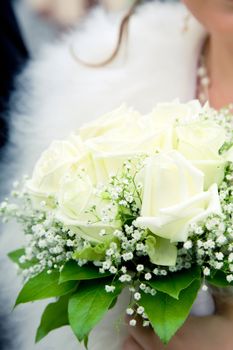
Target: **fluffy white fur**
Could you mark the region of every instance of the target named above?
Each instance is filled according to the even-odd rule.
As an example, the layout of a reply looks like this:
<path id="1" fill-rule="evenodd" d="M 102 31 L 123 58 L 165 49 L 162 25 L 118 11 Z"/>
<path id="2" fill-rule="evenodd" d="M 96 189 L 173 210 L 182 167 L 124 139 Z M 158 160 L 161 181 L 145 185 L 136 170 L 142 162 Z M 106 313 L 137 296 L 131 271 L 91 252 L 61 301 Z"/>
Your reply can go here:
<path id="1" fill-rule="evenodd" d="M 159 101 L 168 101 L 178 97 L 182 102 L 195 97 L 196 66 L 204 34 L 203 30 L 192 18 L 188 33 L 181 32 L 186 11 L 181 5 L 163 5 L 156 3 L 141 6 L 131 20 L 129 38 L 119 56 L 111 65 L 98 69 L 92 69 L 78 64 L 69 53 L 72 46 L 79 56 L 90 62 L 97 62 L 107 57 L 115 45 L 119 19 L 108 18 L 99 10 L 92 13 L 86 25 L 73 31 L 61 41 L 48 45 L 38 57 L 29 64 L 24 74 L 20 77 L 18 88 L 13 100 L 15 106 L 11 115 L 11 142 L 5 164 L 1 164 L 1 183 L 5 190 L 9 179 L 19 178 L 22 174 L 30 172 L 41 151 L 48 146 L 52 139 L 65 137 L 74 129 L 123 103 L 130 105 L 143 112 L 147 112 Z M 6 227 L 0 238 L 0 265 L 2 298 L 0 307 L 9 317 L 10 325 L 8 331 L 12 332 L 13 344 L 10 350 L 75 350 L 82 349 L 68 328 L 57 330 L 40 343 L 34 346 L 34 337 L 45 302 L 18 307 L 12 314 L 11 311 L 16 295 L 21 286 L 20 279 L 16 278 L 16 271 L 6 257 L 6 253 L 20 246 L 22 239 L 19 228 L 13 224 Z M 93 332 L 90 338 L 90 350 L 120 350 L 124 333 L 115 331 L 115 322 L 121 314 L 128 296 L 123 295 L 115 308 Z"/>

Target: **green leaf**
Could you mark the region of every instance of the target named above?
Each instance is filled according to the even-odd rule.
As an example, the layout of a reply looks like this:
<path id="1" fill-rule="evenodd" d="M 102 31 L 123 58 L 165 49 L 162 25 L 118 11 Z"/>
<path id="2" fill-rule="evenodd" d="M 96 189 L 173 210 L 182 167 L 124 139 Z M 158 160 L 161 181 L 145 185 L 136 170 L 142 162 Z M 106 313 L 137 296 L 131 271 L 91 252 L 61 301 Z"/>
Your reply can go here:
<path id="1" fill-rule="evenodd" d="M 59 272 L 54 270 L 51 274 L 48 274 L 47 271 L 44 271 L 38 275 L 30 279 L 24 286 L 20 292 L 16 301 L 15 306 L 22 303 L 26 303 L 32 301 L 54 297 L 58 297 L 67 294 L 73 290 L 74 290 L 77 285 L 77 282 L 73 281 L 68 282 L 61 284 L 58 283 L 59 279 Z"/>
<path id="2" fill-rule="evenodd" d="M 58 301 L 50 304 L 46 307 L 43 313 L 40 324 L 37 330 L 36 338 L 36 342 L 38 342 L 43 338 L 50 332 L 53 330 L 69 324 L 68 315 L 68 303 L 70 295 L 66 295 L 66 296 L 61 297 Z"/>
<path id="3" fill-rule="evenodd" d="M 219 288 L 233 286 L 233 282 L 229 283 L 226 279 L 226 274 L 224 272 L 220 271 L 216 271 L 216 272 L 213 276 L 209 277 L 206 277 L 206 279 L 208 282 L 216 287 L 221 287 Z"/>
<path id="4" fill-rule="evenodd" d="M 88 349 L 88 346 L 89 338 L 90 337 L 86 336 L 84 338 L 84 343 L 85 349 Z"/>
<path id="5" fill-rule="evenodd" d="M 78 280 L 87 280 L 101 278 L 112 275 L 109 273 L 105 273 L 101 274 L 96 267 L 92 266 L 88 266 L 86 265 L 82 266 L 82 267 L 78 266 L 77 262 L 71 260 L 66 263 L 60 274 L 60 276 L 59 283 L 63 283 L 67 281 Z"/>
<path id="6" fill-rule="evenodd" d="M 198 266 L 193 266 L 192 268 L 183 270 L 175 273 L 171 273 L 166 276 L 162 277 L 158 277 L 148 282 L 150 286 L 159 291 L 165 293 L 174 298 L 178 299 L 181 291 L 187 288 L 194 280 L 202 278 L 201 277 L 201 273 L 200 268 L 196 267 Z"/>
<path id="7" fill-rule="evenodd" d="M 73 257 L 74 260 L 79 259 L 83 259 L 89 261 L 101 261 L 105 259 L 106 251 L 109 247 L 112 242 L 115 242 L 119 247 L 119 242 L 117 238 L 113 237 L 107 237 L 103 242 L 99 243 L 94 246 L 92 246 L 85 248 L 80 251 L 74 252 Z"/>
<path id="8" fill-rule="evenodd" d="M 104 259 L 105 255 L 106 247 L 104 243 L 100 243 L 93 247 L 89 247 L 85 248 L 80 251 L 74 253 L 73 255 L 73 259 L 82 259 L 90 261 L 100 261 Z"/>
<path id="9" fill-rule="evenodd" d="M 181 326 L 182 326 L 189 314 L 192 306 L 195 300 L 201 284 L 201 281 L 195 280 L 189 287 L 183 290 L 180 294 L 179 300 L 175 299 L 171 297 L 167 294 L 159 292 L 154 296 L 147 294 L 143 293 L 140 301 L 140 305 L 144 307 L 152 326 L 159 337 L 164 344 L 167 344 Z"/>
<path id="10" fill-rule="evenodd" d="M 107 293 L 105 290 L 105 284 L 111 284 L 111 280 L 105 279 L 106 280 L 92 281 L 86 281 L 81 283 L 77 291 L 70 299 L 68 309 L 69 318 L 69 322 L 75 334 L 80 341 L 84 340 L 88 336 L 90 332 L 99 322 L 101 320 L 112 304 L 113 300 L 119 295 L 123 287 L 122 284 L 117 284 L 114 293 Z"/>
<path id="11" fill-rule="evenodd" d="M 26 263 L 20 263 L 19 258 L 25 254 L 25 249 L 23 248 L 20 249 L 16 250 L 9 253 L 8 252 L 8 256 L 12 262 L 16 263 L 21 269 L 26 269 L 36 264 L 37 260 L 36 259 L 29 261 L 24 262 Z"/>
<path id="12" fill-rule="evenodd" d="M 146 249 L 152 263 L 154 264 L 166 266 L 173 266 L 176 264 L 177 254 L 177 248 L 174 243 L 171 243 L 170 240 L 162 238 L 158 236 L 155 237 L 154 235 L 149 235 L 146 239 Z"/>

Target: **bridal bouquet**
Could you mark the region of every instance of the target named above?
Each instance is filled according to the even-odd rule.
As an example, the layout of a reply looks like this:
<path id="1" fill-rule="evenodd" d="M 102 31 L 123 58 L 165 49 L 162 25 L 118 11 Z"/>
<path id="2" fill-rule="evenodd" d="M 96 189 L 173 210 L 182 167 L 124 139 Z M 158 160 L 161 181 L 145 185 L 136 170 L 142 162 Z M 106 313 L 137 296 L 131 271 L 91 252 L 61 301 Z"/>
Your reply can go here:
<path id="1" fill-rule="evenodd" d="M 16 305 L 46 298 L 57 298 L 44 309 L 36 337 L 37 342 L 54 329 L 66 325 L 70 325 L 78 340 L 87 343 L 89 333 L 115 304 L 119 295 L 127 287 L 131 296 L 126 313 L 131 315 L 130 325 L 135 327 L 139 314 L 143 321 L 143 325 L 152 327 L 164 343 L 168 343 L 187 318 L 200 288 L 206 289 L 208 285 L 227 287 L 233 285 L 233 140 L 231 115 L 227 109 L 217 113 L 206 106 L 202 108 L 196 100 L 186 104 L 175 102 L 168 104 L 160 104 L 148 115 L 143 116 L 133 110 L 122 107 L 81 128 L 65 140 L 53 141 L 49 148 L 42 154 L 34 169 L 32 177 L 25 179 L 23 185 L 16 184 L 12 194 L 16 199 L 4 201 L 0 207 L 0 212 L 5 222 L 14 217 L 22 225 L 25 235 L 25 244 L 23 248 L 9 254 L 10 259 L 18 265 L 24 280 L 24 285 L 16 301 Z"/>

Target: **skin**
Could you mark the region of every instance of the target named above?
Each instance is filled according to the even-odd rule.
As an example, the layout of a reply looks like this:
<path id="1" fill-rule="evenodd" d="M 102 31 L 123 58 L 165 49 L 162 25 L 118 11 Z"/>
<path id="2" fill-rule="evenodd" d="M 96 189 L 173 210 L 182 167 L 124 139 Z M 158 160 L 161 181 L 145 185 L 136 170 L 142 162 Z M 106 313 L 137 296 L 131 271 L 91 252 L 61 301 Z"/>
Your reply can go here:
<path id="1" fill-rule="evenodd" d="M 206 29 L 208 33 L 206 63 L 211 82 L 209 90 L 209 99 L 210 103 L 214 108 L 218 109 L 233 102 L 233 0 L 182 0 L 190 11 Z M 150 328 L 143 328 L 139 319 L 136 327 L 129 327 L 128 331 L 129 335 L 124 344 L 123 350 L 217 350 L 232 350 L 233 346 L 233 297 L 221 297 L 217 296 L 215 299 L 216 305 L 216 311 L 215 315 L 206 317 L 190 317 L 166 347 L 161 343 L 154 331 Z"/>
<path id="2" fill-rule="evenodd" d="M 217 109 L 227 105 L 233 101 L 233 0 L 183 0 L 183 2 L 194 16 L 206 29 L 209 35 L 207 46 L 206 64 L 211 81 L 211 85 L 209 91 L 209 96 L 210 104 Z"/>
<path id="3" fill-rule="evenodd" d="M 128 326 L 128 331 L 129 335 L 123 346 L 123 350 L 200 350 L 232 350 L 233 338 L 232 332 L 233 328 L 233 301 L 231 297 L 218 297 L 216 300 L 216 314 L 212 316 L 200 317 L 189 317 L 184 325 L 176 334 L 168 345 L 164 346 L 151 328 L 146 328 L 142 327 L 141 320 L 137 319 L 137 327 L 132 327 Z M 127 325 L 130 319 L 126 319 Z"/>

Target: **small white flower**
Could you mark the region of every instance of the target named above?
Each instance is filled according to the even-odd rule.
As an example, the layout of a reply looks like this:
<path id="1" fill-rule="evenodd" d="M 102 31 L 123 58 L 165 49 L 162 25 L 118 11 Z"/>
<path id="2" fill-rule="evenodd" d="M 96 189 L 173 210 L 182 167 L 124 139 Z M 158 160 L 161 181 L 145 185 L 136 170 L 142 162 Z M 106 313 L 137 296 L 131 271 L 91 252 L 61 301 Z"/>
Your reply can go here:
<path id="1" fill-rule="evenodd" d="M 130 282 L 132 278 L 131 277 L 131 276 L 127 274 L 123 274 L 125 275 L 120 276 L 119 280 L 122 282 Z"/>
<path id="2" fill-rule="evenodd" d="M 166 276 L 167 275 L 167 271 L 165 270 L 161 270 L 161 275 Z"/>
<path id="3" fill-rule="evenodd" d="M 139 265 L 138 264 L 136 268 L 138 272 L 142 272 L 144 269 L 144 265 L 140 264 Z"/>
<path id="4" fill-rule="evenodd" d="M 150 292 L 151 295 L 154 296 L 156 295 L 157 291 L 155 289 L 151 289 Z"/>
<path id="5" fill-rule="evenodd" d="M 110 248 L 114 250 L 114 251 L 117 250 L 118 247 L 116 243 L 114 242 L 113 241 L 110 245 Z"/>
<path id="6" fill-rule="evenodd" d="M 203 271 L 203 272 L 205 276 L 209 276 L 210 274 L 210 269 L 207 267 L 205 267 Z"/>
<path id="7" fill-rule="evenodd" d="M 151 292 L 151 289 L 148 285 L 145 289 L 145 293 L 148 294 L 152 293 Z"/>
<path id="8" fill-rule="evenodd" d="M 107 256 L 112 256 L 114 254 L 114 250 L 111 248 L 107 250 L 106 253 Z"/>
<path id="9" fill-rule="evenodd" d="M 215 268 L 220 270 L 222 268 L 223 264 L 223 262 L 216 262 L 215 264 Z"/>
<path id="10" fill-rule="evenodd" d="M 116 291 L 115 290 L 115 286 L 111 286 L 107 285 L 105 287 L 106 292 L 109 293 Z"/>
<path id="11" fill-rule="evenodd" d="M 220 235 L 217 239 L 218 240 L 216 240 L 218 244 L 224 244 L 226 241 L 227 240 L 225 236 L 224 235 Z"/>
<path id="12" fill-rule="evenodd" d="M 154 274 L 157 275 L 159 274 L 159 272 L 158 268 L 155 268 L 153 271 Z"/>
<path id="13" fill-rule="evenodd" d="M 224 256 L 222 252 L 216 252 L 215 255 L 218 261 L 219 259 L 220 261 L 223 260 Z"/>
<path id="14" fill-rule="evenodd" d="M 111 266 L 109 270 L 111 272 L 109 273 L 116 274 L 117 272 L 117 268 L 113 266 Z"/>
<path id="15" fill-rule="evenodd" d="M 144 320 L 143 323 L 143 327 L 149 327 L 150 326 L 150 322 L 146 320 Z"/>
<path id="16" fill-rule="evenodd" d="M 227 275 L 227 276 L 226 279 L 227 277 L 227 282 L 230 283 L 233 281 L 233 275 L 231 274 L 232 275 Z"/>
<path id="17" fill-rule="evenodd" d="M 203 292 L 204 291 L 207 291 L 208 289 L 208 287 L 205 283 L 202 287 Z"/>
<path id="18" fill-rule="evenodd" d="M 230 263 L 233 262 L 233 253 L 230 253 L 228 257 L 228 260 Z"/>
<path id="19" fill-rule="evenodd" d="M 124 261 L 128 261 L 133 259 L 133 253 L 131 252 L 127 252 L 129 253 L 124 253 L 122 256 Z"/>
<path id="20" fill-rule="evenodd" d="M 136 246 L 136 250 L 139 251 L 140 251 L 144 252 L 145 250 L 146 249 L 144 244 L 142 243 L 138 243 Z"/>
<path id="21" fill-rule="evenodd" d="M 189 240 L 185 242 L 183 246 L 184 248 L 188 250 L 192 248 L 192 241 Z"/>
<path id="22" fill-rule="evenodd" d="M 122 266 L 121 271 L 125 274 L 127 272 L 127 268 L 124 266 Z"/>
<path id="23" fill-rule="evenodd" d="M 127 308 L 126 310 L 126 314 L 131 316 L 132 315 L 134 314 L 134 310 L 131 308 Z"/>
<path id="24" fill-rule="evenodd" d="M 145 290 L 146 289 L 146 285 L 143 283 L 141 283 L 139 287 L 141 290 Z"/>
<path id="25" fill-rule="evenodd" d="M 124 237 L 123 236 L 123 232 L 119 230 L 115 230 L 117 231 L 114 231 L 114 236 L 120 238 Z"/>
<path id="26" fill-rule="evenodd" d="M 137 313 L 140 315 L 142 315 L 144 312 L 144 307 L 143 306 L 139 306 L 137 309 Z"/>
<path id="27" fill-rule="evenodd" d="M 134 319 L 132 319 L 131 321 L 130 319 L 129 325 L 135 327 L 137 323 L 138 322 Z"/>
<path id="28" fill-rule="evenodd" d="M 135 230 L 133 234 L 132 233 L 132 237 L 137 241 L 140 240 L 142 235 L 141 232 L 140 232 L 137 230 Z"/>
<path id="29" fill-rule="evenodd" d="M 229 284 L 230 283 L 233 281 L 233 274 L 230 274 L 229 276 L 228 274 L 226 278 Z"/>
<path id="30" fill-rule="evenodd" d="M 111 262 L 109 261 L 104 261 L 103 264 L 103 269 L 105 270 L 109 270 L 111 266 Z"/>
<path id="31" fill-rule="evenodd" d="M 25 255 L 22 255 L 19 259 L 19 263 L 24 264 L 26 262 L 26 258 Z"/>
<path id="32" fill-rule="evenodd" d="M 134 299 L 138 301 L 141 299 L 141 294 L 138 292 L 137 291 L 134 295 Z"/>
<path id="33" fill-rule="evenodd" d="M 145 278 L 146 280 L 150 280 L 152 277 L 151 272 L 150 274 L 149 272 L 145 274 Z"/>

